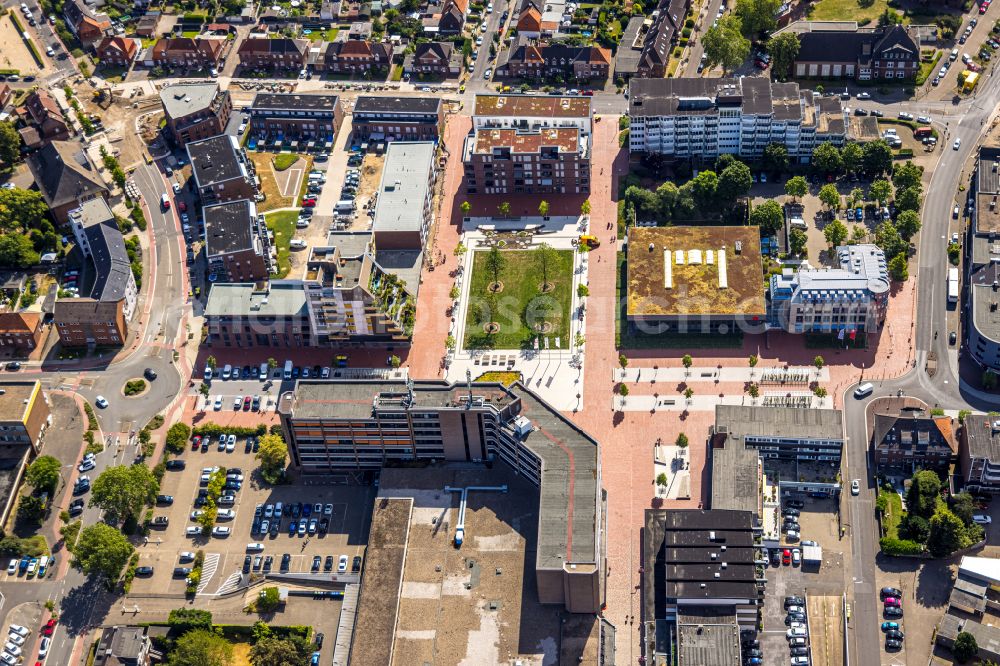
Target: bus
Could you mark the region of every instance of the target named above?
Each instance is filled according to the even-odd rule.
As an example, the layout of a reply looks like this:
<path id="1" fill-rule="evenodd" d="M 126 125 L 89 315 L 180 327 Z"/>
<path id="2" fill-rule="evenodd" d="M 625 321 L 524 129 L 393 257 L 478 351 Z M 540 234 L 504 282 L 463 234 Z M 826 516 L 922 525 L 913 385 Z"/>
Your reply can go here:
<path id="1" fill-rule="evenodd" d="M 948 272 L 948 282 L 947 286 L 948 292 L 948 303 L 954 304 L 958 302 L 959 292 L 959 277 L 958 268 L 950 268 Z"/>

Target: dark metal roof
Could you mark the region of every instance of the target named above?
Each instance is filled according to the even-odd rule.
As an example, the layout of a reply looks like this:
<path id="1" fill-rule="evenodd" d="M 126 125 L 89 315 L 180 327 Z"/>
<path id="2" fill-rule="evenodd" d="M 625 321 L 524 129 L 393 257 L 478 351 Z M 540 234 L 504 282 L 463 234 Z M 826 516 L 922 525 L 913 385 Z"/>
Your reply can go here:
<path id="1" fill-rule="evenodd" d="M 441 106 L 441 99 L 432 97 L 396 97 L 374 96 L 358 96 L 354 109 L 354 113 L 376 113 L 409 114 L 416 113 L 437 114 Z"/>
<path id="2" fill-rule="evenodd" d="M 338 102 L 338 96 L 331 94 L 291 94 L 257 93 L 251 105 L 251 112 L 260 111 L 286 110 L 303 111 L 327 111 L 332 112 L 336 109 Z"/>
<path id="3" fill-rule="evenodd" d="M 244 200 L 230 202 L 203 207 L 206 244 L 206 256 L 210 257 L 255 249 L 254 242 L 255 209 L 251 202 Z"/>

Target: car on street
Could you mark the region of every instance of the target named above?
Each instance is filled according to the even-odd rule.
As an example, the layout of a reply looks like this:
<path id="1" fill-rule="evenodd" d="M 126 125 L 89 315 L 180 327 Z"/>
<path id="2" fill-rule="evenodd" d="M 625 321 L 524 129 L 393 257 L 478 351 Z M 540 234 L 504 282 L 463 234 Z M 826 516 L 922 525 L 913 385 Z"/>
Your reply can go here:
<path id="1" fill-rule="evenodd" d="M 991 518 L 989 515 L 981 514 L 974 514 L 971 519 L 976 523 L 982 525 L 987 525 L 991 524 Z"/>
<path id="2" fill-rule="evenodd" d="M 161 494 L 156 496 L 156 503 L 159 505 L 171 505 L 174 500 L 173 496 Z"/>
<path id="3" fill-rule="evenodd" d="M 952 345 L 956 344 L 957 339 L 957 335 L 955 331 L 951 331 L 949 334 L 949 344 Z"/>
<path id="4" fill-rule="evenodd" d="M 851 483 L 851 491 L 852 495 L 859 495 L 860 491 L 860 479 L 854 479 Z"/>
<path id="5" fill-rule="evenodd" d="M 957 138 L 956 139 L 953 144 L 953 150 L 959 150 L 961 145 L 961 137 Z"/>
<path id="6" fill-rule="evenodd" d="M 144 375 L 148 380 L 153 381 L 157 379 L 157 373 L 151 368 L 145 368 Z"/>
<path id="7" fill-rule="evenodd" d="M 108 401 L 102 396 L 98 395 L 95 400 L 95 404 L 96 404 L 98 408 L 104 409 L 108 407 L 109 405 Z"/>
<path id="8" fill-rule="evenodd" d="M 92 459 L 84 459 L 78 466 L 78 470 L 81 472 L 86 472 L 94 469 L 96 465 L 95 461 Z"/>

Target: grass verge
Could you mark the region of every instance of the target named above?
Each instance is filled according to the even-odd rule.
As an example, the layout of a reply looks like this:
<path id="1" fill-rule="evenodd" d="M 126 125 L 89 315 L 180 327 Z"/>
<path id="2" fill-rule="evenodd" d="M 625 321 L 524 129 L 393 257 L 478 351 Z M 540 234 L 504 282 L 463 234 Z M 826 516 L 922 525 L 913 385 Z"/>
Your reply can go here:
<path id="1" fill-rule="evenodd" d="M 282 153 L 274 156 L 272 160 L 272 164 L 276 172 L 277 171 L 283 171 L 289 168 L 299 160 L 299 155 L 292 153 Z"/>
<path id="2" fill-rule="evenodd" d="M 274 244 L 278 258 L 278 279 L 286 277 L 290 270 L 290 243 L 295 231 L 295 224 L 298 217 L 297 211 L 279 211 L 265 215 L 267 227 L 274 234 Z"/>

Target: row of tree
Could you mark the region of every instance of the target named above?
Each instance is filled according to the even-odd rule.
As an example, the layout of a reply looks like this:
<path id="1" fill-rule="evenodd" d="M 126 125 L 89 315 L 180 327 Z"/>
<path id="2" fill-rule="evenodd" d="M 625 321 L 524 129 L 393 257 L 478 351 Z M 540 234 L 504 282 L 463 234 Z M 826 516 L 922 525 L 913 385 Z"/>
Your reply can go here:
<path id="1" fill-rule="evenodd" d="M 687 221 L 710 218 L 731 210 L 748 195 L 753 182 L 750 168 L 732 155 L 726 154 L 719 157 L 716 163 L 716 170 L 701 170 L 698 175 L 679 186 L 668 180 L 653 191 L 634 185 L 627 188 L 624 196 L 627 220 L 634 210 L 635 220 L 645 221 L 654 220 L 658 222 Z"/>

